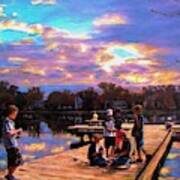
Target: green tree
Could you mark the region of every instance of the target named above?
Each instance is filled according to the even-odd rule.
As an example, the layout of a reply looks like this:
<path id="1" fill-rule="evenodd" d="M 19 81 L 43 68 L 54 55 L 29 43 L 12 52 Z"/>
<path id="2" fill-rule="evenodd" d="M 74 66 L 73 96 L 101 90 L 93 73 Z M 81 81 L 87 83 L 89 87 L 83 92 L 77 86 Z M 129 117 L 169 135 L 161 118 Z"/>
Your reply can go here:
<path id="1" fill-rule="evenodd" d="M 59 108 L 57 107 L 64 106 L 73 106 L 74 104 L 74 97 L 75 97 L 73 93 L 69 91 L 66 90 L 62 92 L 58 92 L 58 91 L 50 93 L 47 99 L 46 103 L 46 107 L 52 110 L 55 110 Z"/>
<path id="2" fill-rule="evenodd" d="M 25 96 L 27 102 L 27 106 L 31 108 L 35 107 L 38 102 L 42 101 L 44 96 L 43 91 L 42 93 L 39 87 L 33 87 L 29 89 Z"/>
<path id="3" fill-rule="evenodd" d="M 98 93 L 96 92 L 94 88 L 91 87 L 87 89 L 79 92 L 77 94 L 83 101 L 83 107 L 85 110 L 89 110 L 98 109 L 100 108 L 100 97 Z"/>

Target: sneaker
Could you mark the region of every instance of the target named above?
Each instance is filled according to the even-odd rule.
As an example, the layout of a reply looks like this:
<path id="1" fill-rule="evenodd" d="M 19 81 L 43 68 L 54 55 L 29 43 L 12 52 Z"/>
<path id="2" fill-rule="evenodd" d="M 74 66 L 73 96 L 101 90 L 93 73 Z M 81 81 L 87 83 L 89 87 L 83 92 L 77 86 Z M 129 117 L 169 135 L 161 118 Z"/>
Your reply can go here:
<path id="1" fill-rule="evenodd" d="M 15 180 L 12 178 L 14 177 L 10 175 L 6 175 L 5 178 L 7 180 Z"/>
<path id="2" fill-rule="evenodd" d="M 5 178 L 7 180 L 20 180 L 16 178 L 12 175 L 6 175 Z"/>
<path id="3" fill-rule="evenodd" d="M 146 154 L 146 162 L 148 162 L 152 159 L 152 155 L 148 154 Z"/>
<path id="4" fill-rule="evenodd" d="M 130 164 L 134 164 L 138 161 L 135 160 L 130 160 Z"/>
<path id="5" fill-rule="evenodd" d="M 13 180 L 20 180 L 20 179 L 13 176 Z"/>
<path id="6" fill-rule="evenodd" d="M 136 162 L 138 163 L 142 163 L 144 161 L 141 159 L 137 159 Z"/>

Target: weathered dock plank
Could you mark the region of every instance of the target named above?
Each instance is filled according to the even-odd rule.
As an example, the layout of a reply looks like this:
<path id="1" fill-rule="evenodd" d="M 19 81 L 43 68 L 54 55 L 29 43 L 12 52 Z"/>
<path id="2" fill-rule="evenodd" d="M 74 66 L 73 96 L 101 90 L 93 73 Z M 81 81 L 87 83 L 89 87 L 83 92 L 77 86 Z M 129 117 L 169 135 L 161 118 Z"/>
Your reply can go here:
<path id="1" fill-rule="evenodd" d="M 163 158 L 166 153 L 171 142 L 172 136 L 172 131 L 169 131 L 169 132 L 165 138 L 165 139 L 161 144 L 157 150 L 154 154 L 150 162 L 145 169 L 139 178 L 139 180 L 151 180 L 153 179 L 156 172 L 156 170 L 158 170 L 161 164 L 161 162 Z"/>
<path id="2" fill-rule="evenodd" d="M 87 151 L 87 146 L 81 148 L 68 151 L 63 153 L 50 156 L 35 160 L 30 163 L 27 163 L 20 167 L 16 173 L 16 176 L 23 180 L 107 180 L 117 180 L 121 179 L 126 180 L 134 180 L 138 172 L 143 168 L 144 164 L 134 164 L 127 170 L 111 170 L 94 167 L 89 167 L 87 163 L 86 155 Z M 156 150 L 163 140 L 167 133 L 165 130 L 164 126 L 160 125 L 145 125 L 145 149 L 149 154 L 153 154 Z M 130 131 L 127 133 L 130 134 Z"/>

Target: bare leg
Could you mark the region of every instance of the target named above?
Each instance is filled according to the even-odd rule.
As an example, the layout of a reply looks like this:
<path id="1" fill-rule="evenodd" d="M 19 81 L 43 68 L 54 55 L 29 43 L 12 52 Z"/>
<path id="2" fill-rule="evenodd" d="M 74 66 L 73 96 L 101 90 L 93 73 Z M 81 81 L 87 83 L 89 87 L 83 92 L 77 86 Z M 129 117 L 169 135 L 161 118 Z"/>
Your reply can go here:
<path id="1" fill-rule="evenodd" d="M 8 170 L 8 176 L 13 176 L 14 173 L 17 168 L 18 167 L 9 167 Z"/>
<path id="2" fill-rule="evenodd" d="M 108 159 L 109 153 L 109 148 L 106 148 L 106 156 Z"/>
<path id="3" fill-rule="evenodd" d="M 142 154 L 145 158 L 143 159 L 146 159 L 146 152 L 142 146 L 139 150 L 138 148 L 138 158 L 141 160 L 143 160 Z"/>
<path id="4" fill-rule="evenodd" d="M 143 146 L 141 150 L 144 155 L 146 161 L 147 155 L 147 154 L 144 148 L 143 149 Z"/>
<path id="5" fill-rule="evenodd" d="M 115 149 L 113 145 L 111 148 L 111 156 L 113 159 L 114 155 Z"/>
<path id="6" fill-rule="evenodd" d="M 142 148 L 137 142 L 137 148 L 138 160 L 142 161 Z"/>
<path id="7" fill-rule="evenodd" d="M 145 156 L 147 154 L 144 148 L 142 148 L 142 152 L 144 153 Z"/>
<path id="8" fill-rule="evenodd" d="M 138 159 L 142 160 L 141 151 L 139 148 L 138 153 Z"/>
<path id="9" fill-rule="evenodd" d="M 131 141 L 130 140 L 131 144 L 131 149 L 130 156 L 133 162 L 134 161 L 135 161 L 137 157 L 137 145 L 135 139 L 133 137 L 130 139 Z"/>

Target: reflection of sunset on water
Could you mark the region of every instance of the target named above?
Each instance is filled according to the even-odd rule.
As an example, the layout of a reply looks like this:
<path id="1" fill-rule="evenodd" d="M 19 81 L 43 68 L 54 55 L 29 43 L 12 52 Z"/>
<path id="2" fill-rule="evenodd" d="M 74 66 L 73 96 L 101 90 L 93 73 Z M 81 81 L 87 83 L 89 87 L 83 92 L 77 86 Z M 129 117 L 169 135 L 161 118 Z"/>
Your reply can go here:
<path id="1" fill-rule="evenodd" d="M 169 167 L 164 167 L 162 168 L 160 173 L 164 176 L 166 176 L 171 172 L 171 168 Z"/>
<path id="2" fill-rule="evenodd" d="M 36 144 L 24 145 L 23 149 L 26 151 L 32 152 L 36 151 L 40 151 L 45 150 L 46 146 L 46 144 L 44 143 L 40 143 Z"/>
<path id="3" fill-rule="evenodd" d="M 35 157 L 34 155 L 30 155 L 26 154 L 27 155 L 23 155 L 23 160 L 26 161 L 32 160 L 36 158 Z"/>
<path id="4" fill-rule="evenodd" d="M 60 153 L 69 150 L 70 148 L 71 143 L 80 141 L 79 140 L 79 139 L 69 134 L 64 135 L 62 134 L 57 134 L 53 136 L 50 130 L 50 132 L 43 134 L 43 133 L 39 136 L 41 137 L 35 137 L 27 136 L 27 133 L 24 133 L 22 137 L 18 140 L 20 140 L 19 145 L 20 143 L 20 149 L 22 153 L 23 157 L 23 160 L 26 162 L 32 161 L 32 160 L 53 154 Z M 0 170 L 5 168 L 7 164 L 6 158 L 6 154 L 2 145 L 0 143 L 0 159 L 1 157 L 0 164 Z"/>
<path id="5" fill-rule="evenodd" d="M 180 149 L 180 143 L 176 143 L 176 141 L 173 145 L 174 148 L 176 149 Z"/>
<path id="6" fill-rule="evenodd" d="M 168 154 L 168 157 L 166 158 L 171 159 L 180 158 L 180 154 L 178 153 L 172 153 Z"/>
<path id="7" fill-rule="evenodd" d="M 179 168 L 180 152 L 180 143 L 177 141 L 173 142 L 172 146 L 169 153 L 168 152 L 167 159 L 165 161 L 164 165 L 160 171 L 160 177 L 158 178 L 163 179 L 163 178 L 166 179 L 179 179 Z"/>
<path id="8" fill-rule="evenodd" d="M 64 147 L 55 147 L 57 148 L 53 148 L 51 151 L 52 154 L 59 153 L 64 151 Z"/>

